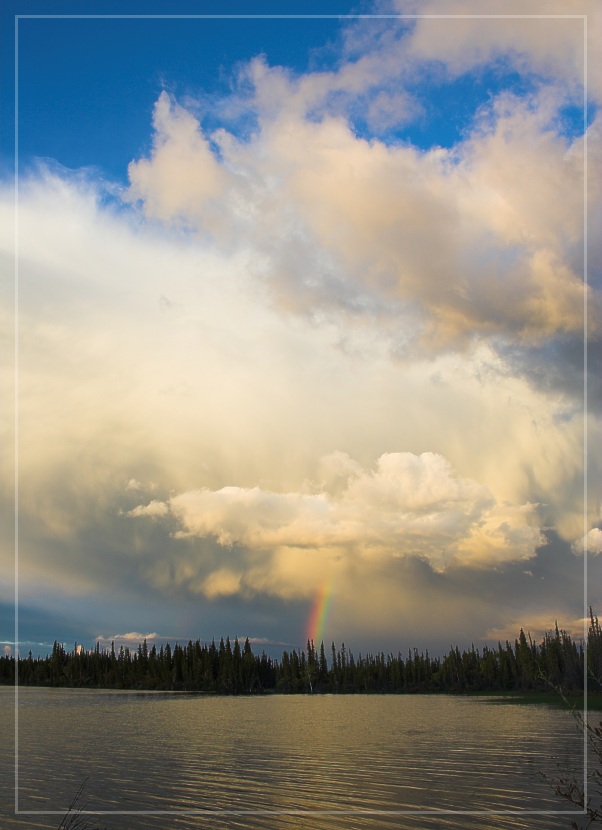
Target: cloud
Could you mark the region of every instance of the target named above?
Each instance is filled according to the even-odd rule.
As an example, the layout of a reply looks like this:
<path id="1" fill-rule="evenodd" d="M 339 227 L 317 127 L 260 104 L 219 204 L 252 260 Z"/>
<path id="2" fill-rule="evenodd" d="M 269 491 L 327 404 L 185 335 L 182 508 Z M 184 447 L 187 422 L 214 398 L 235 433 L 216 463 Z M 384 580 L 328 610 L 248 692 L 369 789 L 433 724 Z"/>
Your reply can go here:
<path id="1" fill-rule="evenodd" d="M 225 487 L 215 491 L 204 489 L 177 494 L 169 499 L 169 509 L 180 525 L 177 538 L 213 538 L 225 549 L 238 548 L 232 559 L 239 568 L 221 567 L 202 580 L 193 569 L 190 576 L 208 597 L 265 590 L 294 594 L 296 585 L 301 595 L 315 591 L 327 571 L 348 567 L 344 557 L 370 561 L 406 556 L 422 557 L 438 570 L 461 562 L 491 568 L 500 563 L 531 558 L 542 539 L 533 505 L 496 504 L 490 490 L 474 481 L 458 477 L 444 457 L 433 453 L 388 453 L 380 457 L 373 471 L 365 470 L 342 452 L 324 460 L 322 467 L 338 468 L 339 480 L 334 480 L 333 492 L 277 493 L 258 488 Z M 152 503 L 129 512 L 133 516 L 156 515 Z M 345 486 L 339 479 L 347 475 Z"/>
<path id="2" fill-rule="evenodd" d="M 168 222 L 180 220 L 209 234 L 225 250 L 253 248 L 255 276 L 263 279 L 279 309 L 314 316 L 342 315 L 351 326 L 370 320 L 388 333 L 397 350 L 430 354 L 449 349 L 465 349 L 475 337 L 534 346 L 561 335 L 580 336 L 583 330 L 583 286 L 579 255 L 583 242 L 583 140 L 568 140 L 550 126 L 559 101 L 546 92 L 526 98 L 502 93 L 483 111 L 464 142 L 449 150 L 438 148 L 427 151 L 358 138 L 344 118 L 327 115 L 316 121 L 288 109 L 287 83 L 279 71 L 263 65 L 253 76 L 258 92 L 266 85 L 273 107 L 259 111 L 261 129 L 244 142 L 223 129 L 206 137 L 199 122 L 163 92 L 155 108 L 155 148 L 149 158 L 130 164 L 131 198 L 139 199 L 146 215 Z M 590 289 L 590 334 L 597 332 L 599 297 Z M 219 202 L 208 207 L 206 179 Z M 193 172 L 184 178 L 178 173 L 183 158 Z M 597 127 L 591 127 L 591 142 L 596 144 Z M 219 154 L 210 150 L 210 139 L 219 147 Z"/>
<path id="3" fill-rule="evenodd" d="M 294 645 L 293 643 L 276 640 L 272 640 L 268 638 L 254 637 L 248 637 L 250 644 L 259 646 L 266 645 L 274 645 L 279 646 L 290 647 Z M 238 636 L 239 641 L 242 641 L 246 639 L 244 636 Z"/>
<path id="4" fill-rule="evenodd" d="M 111 648 L 112 644 L 116 646 L 127 646 L 131 647 L 140 645 L 146 640 L 148 644 L 160 641 L 166 641 L 171 640 L 172 642 L 177 638 L 171 638 L 155 633 L 151 633 L 145 634 L 134 631 L 122 634 L 117 634 L 110 636 L 99 635 L 95 638 L 95 642 L 99 644 L 102 648 Z"/>
<path id="5" fill-rule="evenodd" d="M 237 487 L 241 490 L 303 495 L 304 480 L 318 482 L 332 499 L 347 487 L 353 469 L 361 477 L 375 459 L 397 447 L 418 456 L 426 449 L 447 459 L 460 478 L 482 483 L 498 504 L 546 503 L 549 521 L 574 540 L 582 522 L 582 419 L 573 400 L 562 393 L 562 379 L 551 388 L 525 383 L 513 355 L 506 359 L 480 343 L 463 352 L 392 360 L 388 326 L 290 316 L 277 308 L 255 278 L 252 254 L 217 254 L 210 245 L 136 224 L 133 217 L 104 208 L 94 184 L 64 179 L 49 173 L 24 183 L 20 206 L 21 337 L 20 376 L 20 498 L 23 579 L 29 561 L 48 579 L 80 586 L 93 580 L 97 568 L 78 568 L 70 547 L 90 525 L 102 540 L 101 522 L 142 505 L 134 484 L 124 491 L 124 482 L 156 482 L 150 510 L 164 514 L 169 494 Z M 168 286 L 179 305 L 166 315 L 155 300 Z M 561 365 L 553 351 L 538 365 L 539 376 L 546 376 L 546 364 Z M 62 576 L 55 566 L 61 544 L 68 563 Z M 13 196 L 5 191 L 0 208 L 8 218 Z M 41 551 L 49 544 L 56 545 L 51 562 Z M 8 257 L 14 240 L 8 234 L 2 243 Z M 7 499 L 13 483 L 9 476 L 2 480 Z M 598 428 L 593 414 L 590 441 Z"/>
<path id="6" fill-rule="evenodd" d="M 222 568 L 213 572 L 202 582 L 202 592 L 210 599 L 214 599 L 218 597 L 235 595 L 240 592 L 241 586 L 242 574 L 234 572 L 226 568 Z"/>
<path id="7" fill-rule="evenodd" d="M 198 124 L 192 115 L 183 108 L 171 102 L 167 92 L 162 92 L 155 106 L 153 117 L 154 137 L 152 163 L 145 159 L 129 164 L 129 175 L 131 183 L 130 198 L 134 199 L 143 198 L 147 216 L 165 221 L 189 221 L 190 217 L 207 210 L 222 196 L 228 182 L 228 171 L 216 162 L 208 143 L 198 129 Z M 177 153 L 172 152 L 177 146 Z"/>
<path id="8" fill-rule="evenodd" d="M 487 630 L 485 635 L 486 639 L 503 642 L 508 641 L 513 644 L 522 628 L 527 636 L 531 637 L 538 645 L 548 632 L 554 634 L 552 625 L 554 621 L 558 624 L 559 630 L 566 631 L 576 643 L 584 638 L 584 619 L 568 617 L 564 608 L 559 614 L 550 609 L 545 612 L 530 616 L 526 619 L 509 621 L 502 627 Z"/>
<path id="9" fill-rule="evenodd" d="M 414 61 L 436 61 L 456 76 L 503 60 L 522 73 L 533 73 L 549 82 L 559 83 L 578 98 L 584 79 L 584 21 L 580 16 L 587 15 L 588 44 L 592 58 L 600 41 L 601 16 L 599 4 L 592 0 L 531 0 L 527 3 L 516 0 L 506 0 L 503 10 L 504 19 L 488 19 L 489 9 L 474 0 L 430 0 L 418 3 L 413 0 L 395 0 L 393 6 L 399 13 L 414 13 L 426 16 L 417 20 L 407 41 L 407 47 Z M 600 101 L 601 89 L 598 73 L 591 72 L 589 78 L 589 93 Z M 460 15 L 461 19 L 446 19 L 443 15 Z M 427 19 L 426 15 L 441 15 L 440 19 Z M 542 16 L 530 19 L 527 15 Z"/>
<path id="10" fill-rule="evenodd" d="M 579 48 L 572 24 L 508 26 L 469 20 L 456 41 L 442 23 L 371 21 L 348 27 L 331 68 L 299 74 L 261 58 L 244 65 L 230 95 L 190 109 L 164 92 L 155 104 L 152 151 L 129 166 L 130 186 L 122 193 L 87 174 L 43 167 L 19 181 L 19 271 L 20 585 L 24 596 L 122 598 L 128 612 L 112 617 L 126 632 L 181 611 L 197 625 L 203 613 L 226 622 L 244 611 L 250 620 L 301 619 L 318 586 L 331 576 L 337 591 L 331 617 L 338 630 L 390 632 L 393 623 L 415 633 L 504 626 L 504 612 L 489 620 L 500 599 L 512 620 L 539 595 L 560 612 L 578 593 L 579 576 L 567 544 L 564 560 L 539 547 L 545 526 L 571 542 L 583 532 L 583 137 L 563 126 L 565 108 L 579 91 Z M 402 140 L 400 127 L 430 116 L 422 85 L 435 81 L 440 91 L 455 77 L 475 78 L 486 66 L 494 80 L 513 68 L 522 71 L 525 87 L 494 94 L 472 117 L 454 147 L 422 149 Z M 589 337 L 593 378 L 600 335 L 599 176 L 589 182 Z M 12 269 L 14 193 L 0 190 L 0 257 Z M 600 158 L 602 118 L 595 116 L 587 136 L 590 171 Z M 600 414 L 593 405 L 587 423 L 590 447 L 600 444 Z M 1 496 L 10 507 L 12 473 L 1 468 Z M 4 292 L 3 317 L 10 324 L 14 300 Z M 2 354 L 4 378 L 12 371 L 8 347 Z M 598 461 L 592 457 L 589 468 L 595 483 Z M 9 571 L 14 551 L 2 548 Z"/>
<path id="11" fill-rule="evenodd" d="M 587 549 L 588 554 L 596 555 L 602 553 L 602 530 L 596 527 L 589 531 L 587 535 L 573 543 L 572 549 L 575 554 L 584 554 L 585 550 Z"/>
<path id="12" fill-rule="evenodd" d="M 145 516 L 156 518 L 162 518 L 169 514 L 169 506 L 163 502 L 155 500 L 153 500 L 147 505 L 142 505 L 128 511 L 127 515 L 132 517 Z"/>

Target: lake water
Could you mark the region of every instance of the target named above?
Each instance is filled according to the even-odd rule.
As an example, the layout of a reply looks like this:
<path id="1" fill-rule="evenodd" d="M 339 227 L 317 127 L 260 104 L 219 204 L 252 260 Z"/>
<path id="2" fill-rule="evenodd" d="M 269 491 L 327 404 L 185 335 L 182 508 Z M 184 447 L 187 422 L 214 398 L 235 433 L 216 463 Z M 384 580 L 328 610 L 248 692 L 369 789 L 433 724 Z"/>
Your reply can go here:
<path id="1" fill-rule="evenodd" d="M 85 791 L 89 810 L 114 812 L 97 818 L 98 826 L 114 830 L 231 829 L 320 830 L 417 830 L 421 828 L 476 828 L 480 830 L 569 828 L 568 804 L 558 799 L 539 774 L 555 775 L 557 764 L 583 770 L 583 741 L 569 713 L 539 705 L 499 704 L 482 698 L 435 696 L 281 696 L 233 698 L 48 689 L 21 689 L 19 695 L 19 810 L 24 811 L 62 811 L 68 804 L 85 778 L 90 777 Z M 0 783 L 2 795 L 0 826 L 8 828 L 58 828 L 60 815 L 14 815 L 14 689 L 0 688 Z"/>

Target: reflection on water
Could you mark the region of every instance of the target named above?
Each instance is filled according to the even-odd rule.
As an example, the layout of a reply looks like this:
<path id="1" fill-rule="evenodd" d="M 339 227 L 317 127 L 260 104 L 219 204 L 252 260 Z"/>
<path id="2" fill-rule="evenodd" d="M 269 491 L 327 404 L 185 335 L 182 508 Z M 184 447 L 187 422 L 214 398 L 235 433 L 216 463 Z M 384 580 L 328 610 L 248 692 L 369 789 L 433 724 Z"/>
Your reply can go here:
<path id="1" fill-rule="evenodd" d="M 567 813 L 556 816 L 537 812 L 566 810 L 539 774 L 555 775 L 556 761 L 581 770 L 583 743 L 569 714 L 540 706 L 498 705 L 472 698 L 433 696 L 284 696 L 233 698 L 64 690 L 21 689 L 19 699 L 19 806 L 21 810 L 63 810 L 85 777 L 90 776 L 87 792 L 88 809 L 131 813 L 102 816 L 98 821 L 111 830 L 221 828 L 280 828 L 289 830 L 339 828 L 483 828 L 565 828 L 571 824 Z M 13 783 L 12 728 L 14 702 L 12 689 L 0 689 L 2 716 L 0 783 L 5 793 Z M 3 817 L 6 827 L 58 827 L 60 816 Z M 430 815 L 413 811 L 474 811 L 477 815 Z M 132 811 L 163 811 L 163 815 L 132 815 Z M 192 810 L 226 814 L 177 815 Z M 485 815 L 483 811 L 511 811 L 513 815 Z"/>

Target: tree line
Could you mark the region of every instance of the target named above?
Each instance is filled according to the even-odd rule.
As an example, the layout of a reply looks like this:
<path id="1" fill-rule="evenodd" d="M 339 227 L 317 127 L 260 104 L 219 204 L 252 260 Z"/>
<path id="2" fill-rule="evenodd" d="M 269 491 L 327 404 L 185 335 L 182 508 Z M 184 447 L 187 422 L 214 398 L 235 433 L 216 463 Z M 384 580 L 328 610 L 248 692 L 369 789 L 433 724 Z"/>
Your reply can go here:
<path id="1" fill-rule="evenodd" d="M 445 693 L 546 690 L 551 683 L 569 693 L 583 691 L 586 659 L 589 691 L 599 692 L 602 675 L 602 634 L 598 619 L 591 610 L 586 650 L 583 642 L 577 643 L 557 625 L 537 644 L 521 629 L 517 638 L 491 648 L 460 650 L 456 645 L 444 657 L 431 657 L 428 652 L 409 649 L 407 655 L 380 652 L 354 655 L 343 643 L 339 648 L 333 642 L 327 654 L 323 641 L 318 647 L 310 640 L 304 649 L 284 651 L 280 659 L 254 653 L 248 637 L 242 645 L 238 639 L 222 638 L 218 645 L 190 641 L 185 645 L 148 646 L 146 640 L 135 649 L 121 646 L 86 650 L 75 644 L 71 652 L 55 640 L 52 653 L 43 658 L 6 656 L 0 657 L 0 683 L 13 684 L 17 673 L 19 686 L 38 686 L 203 692 L 229 695 L 265 693 Z"/>

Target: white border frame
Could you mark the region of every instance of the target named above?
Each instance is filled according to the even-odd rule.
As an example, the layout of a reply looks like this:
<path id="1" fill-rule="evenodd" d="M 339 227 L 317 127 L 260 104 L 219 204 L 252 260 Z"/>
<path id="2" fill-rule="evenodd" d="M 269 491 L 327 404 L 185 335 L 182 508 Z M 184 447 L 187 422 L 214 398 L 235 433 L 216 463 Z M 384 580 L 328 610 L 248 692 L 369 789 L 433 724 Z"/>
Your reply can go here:
<path id="1" fill-rule="evenodd" d="M 286 15 L 268 14 L 206 14 L 190 15 L 162 14 L 16 14 L 14 41 L 14 88 L 15 102 L 14 147 L 15 259 L 14 288 L 15 335 L 14 380 L 15 387 L 14 400 L 15 469 L 14 476 L 15 506 L 14 521 L 15 553 L 15 770 L 14 815 L 65 815 L 66 809 L 58 811 L 21 810 L 18 805 L 19 757 L 18 724 L 19 699 L 18 668 L 19 653 L 18 570 L 19 548 L 19 434 L 18 430 L 19 376 L 19 224 L 18 220 L 19 168 L 19 131 L 18 50 L 19 20 L 31 19 L 193 19 L 198 20 L 227 19 L 323 19 L 334 20 L 367 19 L 581 19 L 584 27 L 583 160 L 583 205 L 584 239 L 583 251 L 584 321 L 583 357 L 584 361 L 584 427 L 583 450 L 584 478 L 584 624 L 584 804 L 588 803 L 587 675 L 588 596 L 587 592 L 588 476 L 588 386 L 587 382 L 588 360 L 588 209 L 587 160 L 588 94 L 587 51 L 588 15 L 566 14 L 428 14 L 421 15 L 387 14 L 290 14 Z M 168 815 L 172 816 L 195 815 L 227 816 L 262 815 L 320 816 L 329 815 L 384 816 L 407 815 L 534 815 L 587 816 L 586 811 L 564 810 L 496 810 L 490 811 L 458 810 L 374 810 L 352 809 L 325 810 L 191 810 L 127 811 L 77 811 L 81 815 Z"/>

